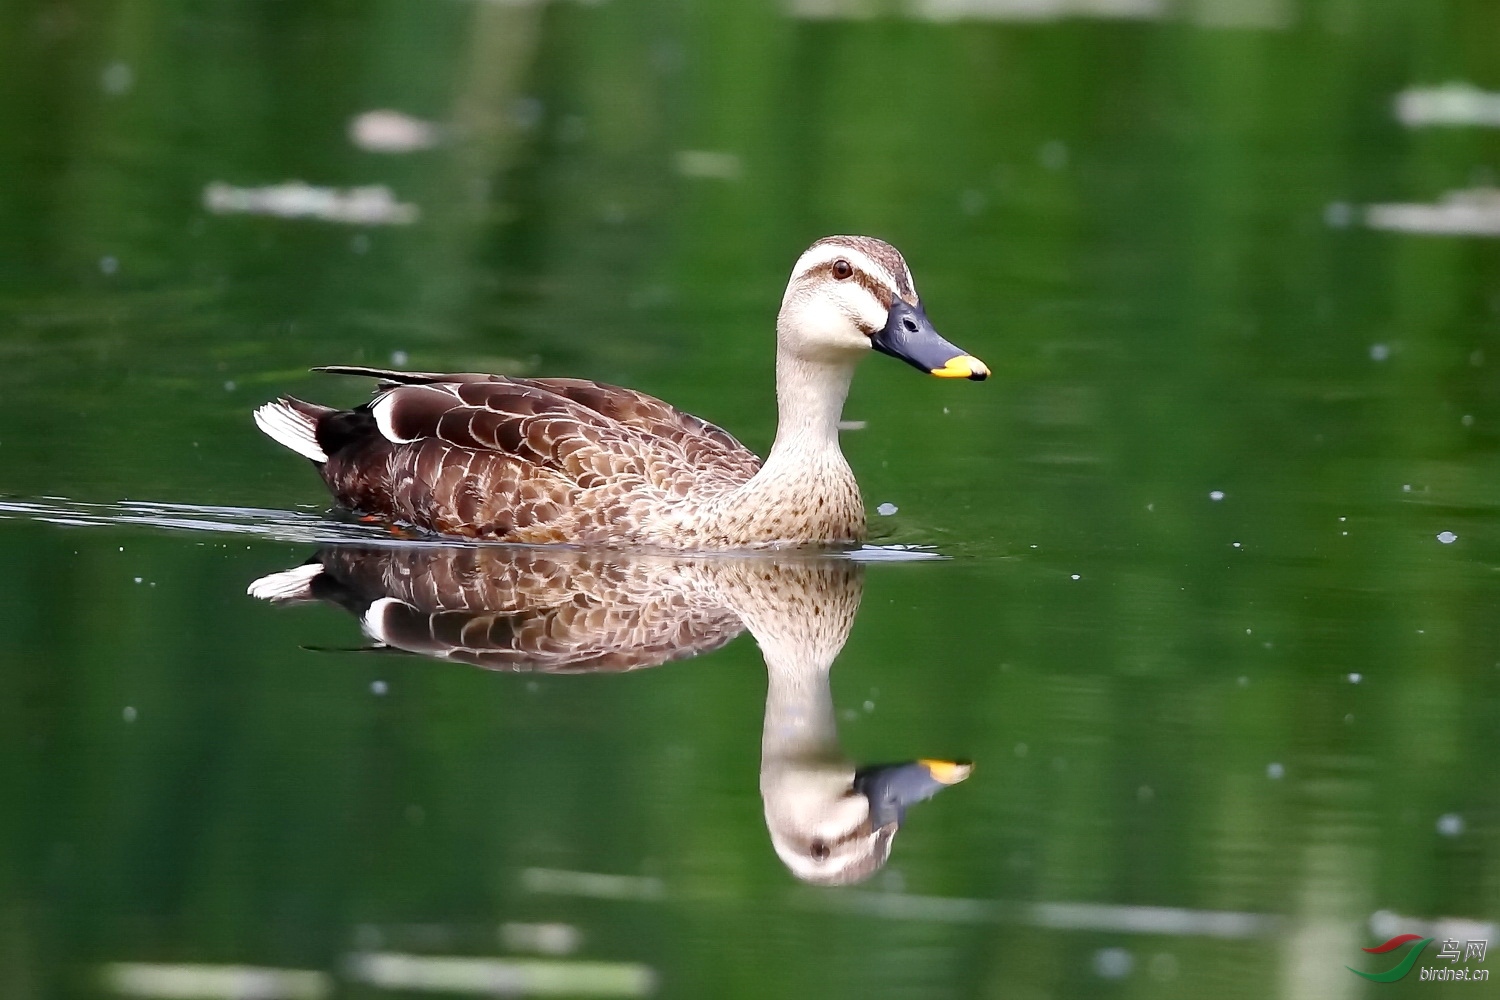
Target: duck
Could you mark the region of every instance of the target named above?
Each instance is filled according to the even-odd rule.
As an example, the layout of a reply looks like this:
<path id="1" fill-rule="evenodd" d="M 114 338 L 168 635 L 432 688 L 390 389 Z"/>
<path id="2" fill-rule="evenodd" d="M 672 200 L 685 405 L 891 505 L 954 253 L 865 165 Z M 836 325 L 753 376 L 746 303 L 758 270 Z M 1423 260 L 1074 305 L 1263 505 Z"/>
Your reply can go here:
<path id="1" fill-rule="evenodd" d="M 760 650 L 767 673 L 759 772 L 763 816 L 773 851 L 793 877 L 813 885 L 846 885 L 865 881 L 885 865 L 910 807 L 969 777 L 971 762 L 924 757 L 895 763 L 859 765 L 840 746 L 830 672 L 848 640 L 862 596 L 863 568 L 859 561 L 827 554 L 759 553 L 729 558 L 709 554 L 616 552 L 555 546 L 335 544 L 322 547 L 304 564 L 259 577 L 246 588 L 251 596 L 277 605 L 331 603 L 355 616 L 375 648 L 508 673 L 591 674 L 624 673 L 709 654 L 749 630 Z"/>
<path id="2" fill-rule="evenodd" d="M 983 380 L 991 373 L 983 363 L 942 338 L 928 318 L 905 260 L 895 246 L 871 236 L 836 235 L 818 240 L 797 258 L 776 320 L 777 435 L 764 461 L 721 428 L 643 392 L 583 379 L 413 372 L 352 366 L 326 366 L 314 371 L 377 378 L 372 399 L 348 410 L 282 396 L 254 410 L 255 424 L 274 441 L 312 461 L 338 504 L 370 520 L 449 535 L 516 543 L 707 550 L 855 546 L 866 539 L 866 516 L 857 481 L 838 444 L 839 423 L 855 367 L 872 350 L 895 357 L 935 377 Z"/>

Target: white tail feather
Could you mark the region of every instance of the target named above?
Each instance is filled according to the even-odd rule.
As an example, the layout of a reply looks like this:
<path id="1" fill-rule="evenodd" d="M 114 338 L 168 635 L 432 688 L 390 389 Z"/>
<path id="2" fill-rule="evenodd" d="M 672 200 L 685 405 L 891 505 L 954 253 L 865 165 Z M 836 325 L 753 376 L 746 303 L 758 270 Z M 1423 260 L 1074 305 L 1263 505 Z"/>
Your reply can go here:
<path id="1" fill-rule="evenodd" d="M 316 462 L 326 462 L 328 457 L 316 440 L 316 428 L 314 420 L 285 402 L 278 400 L 262 405 L 254 411 L 254 422 L 266 435 L 285 447 Z"/>
<path id="2" fill-rule="evenodd" d="M 247 595 L 258 599 L 275 602 L 286 602 L 312 600 L 311 582 L 323 573 L 324 567 L 319 563 L 309 563 L 291 569 L 275 573 L 256 579 L 247 587 Z"/>

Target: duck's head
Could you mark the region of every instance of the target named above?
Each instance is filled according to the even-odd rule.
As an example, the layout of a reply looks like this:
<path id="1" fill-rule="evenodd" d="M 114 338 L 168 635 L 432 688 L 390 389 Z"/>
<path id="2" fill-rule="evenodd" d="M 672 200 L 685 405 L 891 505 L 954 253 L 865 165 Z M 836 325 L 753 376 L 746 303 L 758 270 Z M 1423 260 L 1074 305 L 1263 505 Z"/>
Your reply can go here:
<path id="1" fill-rule="evenodd" d="M 881 240 L 862 236 L 829 236 L 814 243 L 797 261 L 784 297 L 778 321 L 778 347 L 784 352 L 810 362 L 846 363 L 871 349 L 888 354 L 938 377 L 984 380 L 989 374 L 988 367 L 941 337 L 925 314 L 909 270 L 899 250 Z"/>
<path id="2" fill-rule="evenodd" d="M 967 778 L 972 768 L 967 762 L 920 760 L 905 763 L 862 768 L 857 771 L 833 766 L 790 769 L 774 783 L 762 782 L 768 828 L 775 851 L 791 872 L 801 881 L 827 886 L 854 884 L 871 876 L 887 862 L 895 835 L 904 821 L 907 807 Z"/>

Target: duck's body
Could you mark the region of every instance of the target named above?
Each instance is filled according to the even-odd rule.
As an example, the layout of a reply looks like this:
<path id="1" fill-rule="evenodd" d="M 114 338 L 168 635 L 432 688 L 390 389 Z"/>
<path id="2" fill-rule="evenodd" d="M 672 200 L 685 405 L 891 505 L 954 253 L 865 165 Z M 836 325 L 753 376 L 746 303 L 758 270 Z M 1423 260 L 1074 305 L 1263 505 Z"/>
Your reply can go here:
<path id="1" fill-rule="evenodd" d="M 672 548 L 725 548 L 855 544 L 865 537 L 865 514 L 854 477 L 838 446 L 837 425 L 856 362 L 873 347 L 943 376 L 982 379 L 988 369 L 941 339 L 924 317 L 901 255 L 888 245 L 865 237 L 832 237 L 815 244 L 797 263 L 778 320 L 777 385 L 779 420 L 776 441 L 764 463 L 725 431 L 653 397 L 627 389 L 576 379 L 525 379 L 494 375 L 410 373 L 340 366 L 323 370 L 381 378 L 372 402 L 352 410 L 338 410 L 285 397 L 258 409 L 256 422 L 269 436 L 315 462 L 338 503 L 362 513 L 443 533 L 524 543 L 635 545 Z"/>

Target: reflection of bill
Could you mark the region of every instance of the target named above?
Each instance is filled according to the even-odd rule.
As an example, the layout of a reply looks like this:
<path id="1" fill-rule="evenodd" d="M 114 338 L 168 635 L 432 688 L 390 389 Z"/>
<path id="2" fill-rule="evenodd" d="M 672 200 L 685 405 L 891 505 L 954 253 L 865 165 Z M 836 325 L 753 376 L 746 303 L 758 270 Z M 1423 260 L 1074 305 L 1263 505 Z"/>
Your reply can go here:
<path id="1" fill-rule="evenodd" d="M 860 768 L 844 757 L 838 742 L 830 682 L 830 670 L 848 637 L 862 593 L 862 566 L 845 558 L 792 555 L 716 558 L 663 555 L 602 554 L 549 548 L 403 545 L 327 547 L 303 565 L 255 580 L 249 594 L 278 603 L 325 601 L 354 613 L 377 646 L 496 669 L 555 673 L 627 671 L 716 650 L 746 629 L 751 632 L 765 659 L 769 679 L 762 739 L 760 785 L 768 830 L 777 855 L 799 879 L 828 886 L 864 880 L 884 865 L 908 807 L 969 776 L 970 764 L 930 759 Z"/>

